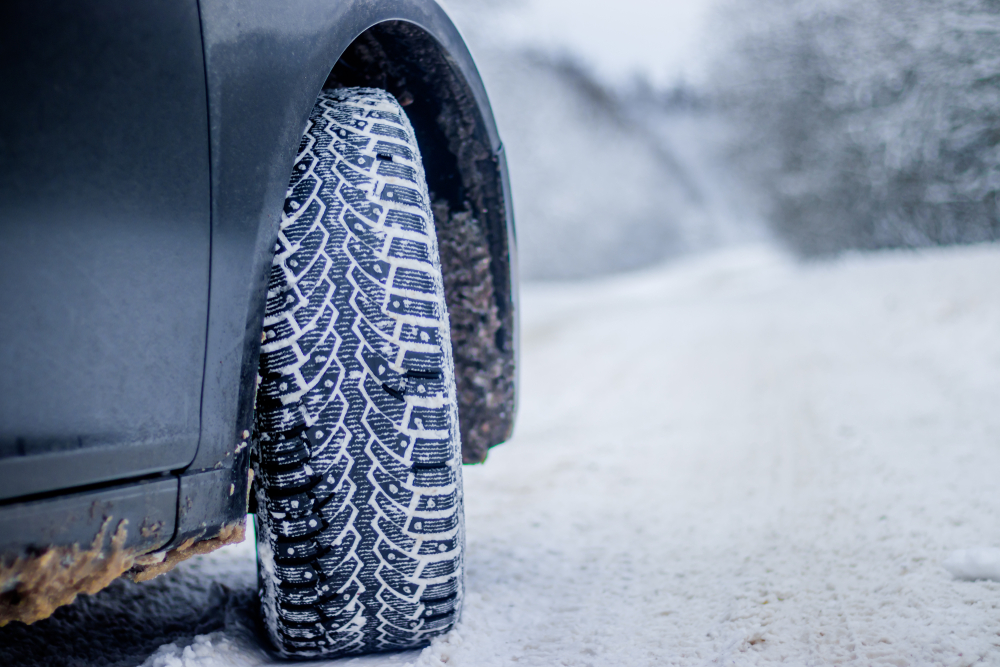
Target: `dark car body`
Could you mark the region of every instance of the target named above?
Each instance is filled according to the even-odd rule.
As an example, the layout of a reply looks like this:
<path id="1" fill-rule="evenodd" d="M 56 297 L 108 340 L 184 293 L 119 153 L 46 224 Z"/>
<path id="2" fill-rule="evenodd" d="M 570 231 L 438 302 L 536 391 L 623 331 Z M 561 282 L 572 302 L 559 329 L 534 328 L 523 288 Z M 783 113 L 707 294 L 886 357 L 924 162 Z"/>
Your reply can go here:
<path id="1" fill-rule="evenodd" d="M 249 0 L 152 0 L 124 5 L 100 0 L 64 1 L 6 2 L 0 15 L 0 547 L 8 576 L 0 597 L 12 595 L 12 580 L 61 585 L 38 561 L 45 552 L 120 558 L 137 569 L 231 540 L 247 511 L 255 391 L 266 283 L 290 171 L 306 121 L 320 89 L 350 84 L 386 88 L 404 104 L 415 129 L 433 194 L 453 331 L 465 460 L 483 460 L 487 448 L 508 438 L 513 423 L 517 329 L 515 239 L 504 153 L 482 82 L 457 29 L 434 0 L 302 0 L 290 4 Z M 478 233 L 451 234 L 448 215 L 471 210 Z M 487 320 L 495 322 L 484 338 L 475 328 Z M 487 283 L 474 299 L 469 280 Z M 464 270 L 476 262 L 487 274 Z"/>

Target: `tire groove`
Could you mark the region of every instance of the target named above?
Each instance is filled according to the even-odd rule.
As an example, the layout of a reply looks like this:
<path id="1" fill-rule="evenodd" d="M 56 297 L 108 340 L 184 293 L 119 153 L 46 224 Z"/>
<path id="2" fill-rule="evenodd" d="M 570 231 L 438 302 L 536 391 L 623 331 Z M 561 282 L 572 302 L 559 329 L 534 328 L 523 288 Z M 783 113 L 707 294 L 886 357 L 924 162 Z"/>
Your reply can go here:
<path id="1" fill-rule="evenodd" d="M 264 616 L 269 633 L 279 652 L 290 657 L 325 657 L 420 646 L 452 627 L 461 603 L 462 520 L 456 396 L 442 280 L 428 197 L 412 128 L 392 97 L 375 89 L 324 90 L 311 116 L 293 170 L 269 285 L 265 342 L 261 357 L 262 393 L 258 402 L 258 532 Z M 420 572 L 448 572 L 455 561 L 454 573 L 426 578 Z"/>

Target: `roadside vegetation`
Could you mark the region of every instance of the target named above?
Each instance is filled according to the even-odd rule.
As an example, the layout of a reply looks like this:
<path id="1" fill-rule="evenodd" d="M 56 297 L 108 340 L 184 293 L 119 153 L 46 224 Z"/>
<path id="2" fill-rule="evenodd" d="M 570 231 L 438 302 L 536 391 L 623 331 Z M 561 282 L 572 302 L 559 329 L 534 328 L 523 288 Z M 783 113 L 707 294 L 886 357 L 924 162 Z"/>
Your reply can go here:
<path id="1" fill-rule="evenodd" d="M 714 96 L 739 128 L 733 150 L 742 171 L 765 193 L 766 215 L 776 233 L 799 253 L 810 256 L 834 254 L 846 249 L 869 249 L 980 242 L 1000 237 L 1000 4 L 995 0 L 758 0 L 754 2 L 726 2 L 726 48 L 713 78 Z"/>

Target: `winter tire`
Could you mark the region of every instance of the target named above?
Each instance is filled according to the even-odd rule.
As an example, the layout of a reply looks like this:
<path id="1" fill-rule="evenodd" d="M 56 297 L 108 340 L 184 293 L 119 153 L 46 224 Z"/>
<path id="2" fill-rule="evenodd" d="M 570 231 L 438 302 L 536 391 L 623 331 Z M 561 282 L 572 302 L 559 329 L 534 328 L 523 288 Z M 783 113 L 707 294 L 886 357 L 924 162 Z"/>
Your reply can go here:
<path id="1" fill-rule="evenodd" d="M 411 125 L 394 97 L 376 88 L 324 90 L 311 115 L 293 168 L 268 287 L 257 402 L 255 472 L 258 567 L 263 620 L 276 650 L 285 657 L 325 657 L 418 647 L 450 629 L 458 617 L 462 595 L 464 532 L 458 422 L 454 370 L 438 249 L 423 167 Z"/>

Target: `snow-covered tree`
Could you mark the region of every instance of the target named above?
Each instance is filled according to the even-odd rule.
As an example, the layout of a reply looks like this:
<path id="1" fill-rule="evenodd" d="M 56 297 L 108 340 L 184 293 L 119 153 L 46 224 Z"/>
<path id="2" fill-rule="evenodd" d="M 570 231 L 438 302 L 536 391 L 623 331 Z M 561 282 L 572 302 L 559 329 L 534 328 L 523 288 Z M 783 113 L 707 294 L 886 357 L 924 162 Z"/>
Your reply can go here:
<path id="1" fill-rule="evenodd" d="M 716 79 L 718 95 L 742 128 L 738 160 L 769 193 L 770 216 L 777 231 L 795 248 L 806 255 L 830 254 L 848 248 L 874 248 L 976 242 L 1000 237 L 1000 0 L 744 0 L 727 8 L 732 47 L 721 61 Z"/>

